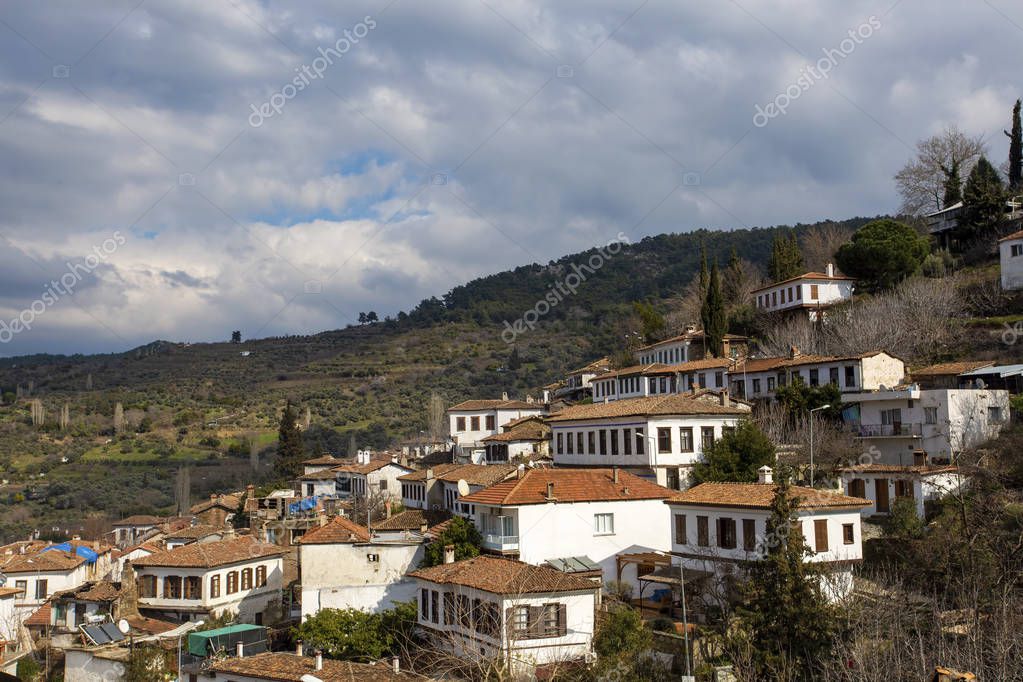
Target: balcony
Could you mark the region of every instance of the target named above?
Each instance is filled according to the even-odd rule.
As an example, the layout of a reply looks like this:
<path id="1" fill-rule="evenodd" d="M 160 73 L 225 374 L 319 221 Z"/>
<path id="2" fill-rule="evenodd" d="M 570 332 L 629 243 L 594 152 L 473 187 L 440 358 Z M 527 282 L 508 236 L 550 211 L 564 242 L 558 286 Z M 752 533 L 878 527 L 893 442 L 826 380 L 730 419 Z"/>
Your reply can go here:
<path id="1" fill-rule="evenodd" d="M 919 438 L 922 434 L 922 425 L 918 423 L 903 423 L 901 424 L 875 424 L 869 425 L 863 424 L 851 426 L 855 436 L 859 438 Z"/>
<path id="2" fill-rule="evenodd" d="M 506 552 L 517 551 L 519 547 L 519 539 L 517 535 L 509 535 L 483 534 L 483 544 L 484 548 L 496 551 Z"/>

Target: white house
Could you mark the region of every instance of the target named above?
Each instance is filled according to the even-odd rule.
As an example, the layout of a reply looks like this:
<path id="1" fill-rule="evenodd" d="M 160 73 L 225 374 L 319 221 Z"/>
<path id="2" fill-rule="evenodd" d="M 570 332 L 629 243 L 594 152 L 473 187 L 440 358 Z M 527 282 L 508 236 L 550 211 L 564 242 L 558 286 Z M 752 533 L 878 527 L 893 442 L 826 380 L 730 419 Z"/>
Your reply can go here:
<path id="1" fill-rule="evenodd" d="M 899 498 L 908 498 L 913 500 L 918 517 L 925 518 L 926 503 L 938 500 L 945 496 L 959 491 L 966 484 L 966 479 L 955 465 L 926 465 L 859 464 L 855 466 L 839 469 L 843 489 L 848 495 L 869 500 L 871 504 L 862 510 L 862 516 L 885 515 L 891 512 L 892 503 Z"/>
<path id="2" fill-rule="evenodd" d="M 788 357 L 747 359 L 730 373 L 734 394 L 750 399 L 773 399 L 777 388 L 792 383 L 798 376 L 808 387 L 835 384 L 844 393 L 877 390 L 901 384 L 906 376 L 905 362 L 883 351 L 878 351 L 848 356 L 828 356 L 804 355 L 796 348 L 792 348 Z"/>
<path id="3" fill-rule="evenodd" d="M 509 464 L 441 464 L 404 475 L 400 479 L 403 506 L 408 509 L 441 510 L 469 517 L 474 513 L 471 505 L 462 502 L 462 489 L 471 493 L 513 477 L 516 472 L 516 466 Z"/>
<path id="4" fill-rule="evenodd" d="M 1001 287 L 1005 291 L 1023 289 L 1023 229 L 1009 235 L 999 240 L 1000 272 Z"/>
<path id="5" fill-rule="evenodd" d="M 298 478 L 297 483 L 301 496 L 306 497 L 317 497 L 322 496 L 333 497 L 339 495 L 338 473 L 331 468 L 326 468 L 305 473 Z M 351 495 L 350 475 L 345 475 L 346 487 L 346 496 Z"/>
<path id="6" fill-rule="evenodd" d="M 144 614 L 175 621 L 195 620 L 231 614 L 240 622 L 261 623 L 266 613 L 280 604 L 283 584 L 283 556 L 288 551 L 278 546 L 259 543 L 248 535 L 237 538 L 207 543 L 193 543 L 140 558 L 133 563 L 138 587 L 139 607 Z"/>
<path id="7" fill-rule="evenodd" d="M 264 652 L 241 657 L 233 656 L 212 661 L 199 678 L 209 682 L 309 682 L 314 679 L 323 682 L 350 682 L 357 679 L 363 682 L 422 682 L 426 678 L 401 670 L 397 660 L 369 663 L 326 659 L 319 655 L 304 655 L 300 653 L 276 652 Z"/>
<path id="8" fill-rule="evenodd" d="M 922 389 L 915 385 L 885 390 L 851 393 L 843 396 L 843 419 L 870 451 L 879 453 L 874 463 L 898 465 L 951 464 L 960 452 L 997 436 L 1010 420 L 1009 393 L 1004 390 L 970 389 Z"/>
<path id="9" fill-rule="evenodd" d="M 114 542 L 117 546 L 122 548 L 137 544 L 153 531 L 159 528 L 162 522 L 159 517 L 148 515 L 135 515 L 112 523 Z"/>
<path id="10" fill-rule="evenodd" d="M 657 364 L 676 365 L 705 359 L 708 354 L 705 335 L 702 330 L 698 330 L 691 325 L 683 334 L 649 344 L 638 349 L 636 355 L 641 365 Z M 744 354 L 748 341 L 747 337 L 727 333 L 723 339 L 723 357 L 734 358 Z"/>
<path id="11" fill-rule="evenodd" d="M 490 553 L 517 558 L 530 564 L 539 565 L 551 560 L 583 556 L 600 566 L 605 581 L 620 580 L 635 582 L 630 575 L 619 575 L 616 558 L 618 554 L 670 549 L 667 535 L 668 513 L 662 502 L 673 495 L 673 491 L 616 468 L 597 468 L 583 469 L 555 468 L 522 471 L 519 476 L 467 496 L 464 500 L 476 508 L 475 524 L 483 536 L 483 548 Z"/>
<path id="12" fill-rule="evenodd" d="M 680 489 L 686 482 L 695 463 L 702 460 L 704 449 L 751 411 L 748 404 L 730 398 L 726 390 L 719 393 L 704 392 L 645 397 L 569 407 L 547 418 L 553 434 L 552 446 L 554 461 L 557 466 L 573 466 L 620 467 L 674 489 Z"/>
<path id="13" fill-rule="evenodd" d="M 501 427 L 502 432 L 482 439 L 485 449 L 484 461 L 489 464 L 498 463 L 506 463 L 518 459 L 542 459 L 549 456 L 550 430 L 541 416 L 527 416 L 507 423 Z"/>
<path id="14" fill-rule="evenodd" d="M 850 300 L 853 294 L 854 279 L 836 274 L 833 264 L 828 263 L 824 273 L 810 272 L 751 291 L 757 309 L 764 312 L 777 312 L 795 310 L 807 311 L 811 319 L 816 319 L 818 312 L 827 307 Z"/>
<path id="15" fill-rule="evenodd" d="M 411 472 L 411 468 L 397 463 L 396 458 L 385 458 L 373 459 L 371 451 L 358 451 L 355 463 L 334 467 L 330 470 L 336 475 L 337 494 L 342 497 L 375 498 L 398 498 L 400 494 L 399 478 Z"/>
<path id="16" fill-rule="evenodd" d="M 328 453 L 302 462 L 303 468 L 303 474 L 310 474 L 329 469 L 333 467 L 342 465 L 347 462 Z"/>
<path id="17" fill-rule="evenodd" d="M 499 433 L 499 428 L 510 421 L 527 416 L 536 416 L 545 414 L 544 405 L 528 401 L 511 400 L 504 398 L 500 400 L 466 400 L 447 409 L 451 437 L 462 456 L 470 458 L 472 462 L 479 463 L 484 455 L 483 438 Z"/>
<path id="18" fill-rule="evenodd" d="M 414 600 L 416 594 L 414 581 L 406 576 L 409 571 L 419 565 L 424 553 L 425 535 L 418 533 L 388 533 L 384 535 L 371 534 L 369 529 L 339 515 L 322 526 L 307 532 L 300 540 L 299 558 L 302 590 L 302 619 L 306 618 L 325 608 L 354 608 L 375 612 L 391 608 L 398 602 Z"/>
<path id="19" fill-rule="evenodd" d="M 0 591 L 0 651 L 4 652 L 4 659 L 9 651 L 18 649 L 18 643 L 20 636 L 20 629 L 22 618 L 16 606 L 16 600 L 23 596 L 23 590 L 12 586 L 1 586 Z"/>
<path id="20" fill-rule="evenodd" d="M 418 623 L 431 637 L 437 647 L 450 652 L 456 657 L 478 663 L 489 662 L 519 673 L 527 673 L 539 666 L 584 659 L 591 655 L 600 586 L 589 580 L 549 568 L 491 556 L 480 556 L 414 571 L 411 575 L 418 582 Z"/>
<path id="21" fill-rule="evenodd" d="M 91 580 L 96 580 L 108 577 L 114 569 L 110 548 L 76 541 L 70 541 L 56 545 L 45 545 L 38 542 L 23 546 L 24 552 L 3 557 L 0 571 L 8 578 L 7 586 L 22 590 L 22 595 L 15 598 L 15 605 L 23 618 L 44 606 L 52 594 L 76 588 Z"/>
<path id="22" fill-rule="evenodd" d="M 702 483 L 666 501 L 671 513 L 671 553 L 683 570 L 691 575 L 708 575 L 717 585 L 726 582 L 730 576 L 740 577 L 749 563 L 762 559 L 768 547 L 781 539 L 767 537 L 767 523 L 777 487 L 771 480 L 770 468 L 761 469 L 761 483 Z M 828 565 L 828 579 L 822 587 L 831 599 L 841 599 L 852 590 L 852 567 L 862 560 L 861 510 L 870 505 L 869 501 L 832 492 L 790 485 L 790 495 L 798 500 L 795 528 L 801 532 L 811 551 L 804 560 Z"/>
<path id="23" fill-rule="evenodd" d="M 598 376 L 610 371 L 610 359 L 605 356 L 582 367 L 568 372 L 562 386 L 554 391 L 555 397 L 571 399 L 581 399 L 591 394 L 591 381 Z"/>
<path id="24" fill-rule="evenodd" d="M 700 388 L 723 390 L 728 388 L 728 368 L 733 362 L 726 358 L 709 358 L 670 365 L 658 363 L 646 365 L 638 365 L 607 373 L 592 381 L 594 402 L 607 402 L 624 399 L 685 392 Z"/>

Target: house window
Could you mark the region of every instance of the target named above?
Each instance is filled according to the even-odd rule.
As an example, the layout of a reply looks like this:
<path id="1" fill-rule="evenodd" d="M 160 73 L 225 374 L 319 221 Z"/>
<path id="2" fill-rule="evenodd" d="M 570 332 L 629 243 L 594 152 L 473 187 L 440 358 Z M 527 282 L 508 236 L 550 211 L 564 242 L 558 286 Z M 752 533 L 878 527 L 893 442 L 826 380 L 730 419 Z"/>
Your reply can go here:
<path id="1" fill-rule="evenodd" d="M 819 370 L 815 368 L 809 370 L 809 384 L 811 387 L 815 387 L 819 385 Z"/>
<path id="2" fill-rule="evenodd" d="M 1002 412 L 1001 407 L 997 406 L 988 407 L 988 419 L 989 423 L 997 424 L 1002 422 Z"/>
<path id="3" fill-rule="evenodd" d="M 429 618 L 429 590 L 422 588 L 420 594 L 420 616 L 423 621 L 427 621 Z"/>
<path id="4" fill-rule="evenodd" d="M 796 296 L 797 300 L 802 300 L 802 285 L 798 285 L 796 288 Z"/>
<path id="5" fill-rule="evenodd" d="M 471 431 L 480 431 L 480 416 L 472 416 L 470 419 Z"/>
<path id="6" fill-rule="evenodd" d="M 779 292 L 775 291 L 771 294 L 772 307 L 777 305 L 778 301 L 778 293 Z"/>
<path id="7" fill-rule="evenodd" d="M 756 547 L 756 523 L 755 519 L 743 519 L 742 523 L 743 529 L 743 550 L 750 552 L 755 551 Z"/>
<path id="8" fill-rule="evenodd" d="M 1017 257 L 1023 255 L 1023 245 L 1019 244 L 1011 244 L 1011 257 Z"/>
<path id="9" fill-rule="evenodd" d="M 854 524 L 848 523 L 843 525 L 843 541 L 845 545 L 849 545 L 854 544 Z"/>
<path id="10" fill-rule="evenodd" d="M 810 284 L 810 300 L 817 300 L 819 295 L 819 286 L 815 284 Z"/>
<path id="11" fill-rule="evenodd" d="M 828 535 L 828 523 L 826 519 L 814 520 L 815 551 L 819 553 L 827 552 L 829 548 Z"/>
<path id="12" fill-rule="evenodd" d="M 594 515 L 594 535 L 609 535 L 614 534 L 614 517 L 613 513 L 599 513 Z"/>
<path id="13" fill-rule="evenodd" d="M 635 436 L 636 438 L 636 454 L 641 455 L 645 454 L 645 435 L 643 429 L 637 427 Z"/>
<path id="14" fill-rule="evenodd" d="M 734 519 L 723 517 L 718 520 L 718 546 L 724 549 L 734 549 L 736 546 L 736 523 Z"/>
<path id="15" fill-rule="evenodd" d="M 513 637 L 524 638 L 528 636 L 529 632 L 529 620 L 530 610 L 528 606 L 518 606 L 512 608 L 511 627 Z"/>
<path id="16" fill-rule="evenodd" d="M 466 417 L 456 417 L 456 431 L 463 432 L 466 430 Z"/>
<path id="17" fill-rule="evenodd" d="M 613 429 L 609 431 L 610 437 L 610 455 L 619 455 L 619 433 L 617 429 Z"/>
<path id="18" fill-rule="evenodd" d="M 563 447 L 563 434 L 559 432 L 556 436 L 556 451 L 560 454 L 564 452 Z"/>
<path id="19" fill-rule="evenodd" d="M 704 452 L 714 444 L 714 427 L 710 426 L 701 428 L 701 447 Z"/>
<path id="20" fill-rule="evenodd" d="M 157 580 L 156 576 L 150 575 L 140 576 L 138 581 L 140 597 L 147 598 L 151 598 L 156 597 L 156 590 Z M 25 588 L 25 581 L 18 581 L 17 586 L 23 589 Z"/>
<path id="21" fill-rule="evenodd" d="M 932 425 L 937 424 L 937 407 L 923 407 L 924 417 L 924 423 Z"/>
<path id="22" fill-rule="evenodd" d="M 45 579 L 37 579 L 36 586 L 36 599 L 45 599 L 48 594 L 48 581 Z"/>
<path id="23" fill-rule="evenodd" d="M 181 587 L 182 583 L 180 576 L 165 576 L 163 583 L 163 597 L 169 599 L 180 599 L 182 595 Z"/>
<path id="24" fill-rule="evenodd" d="M 607 445 L 607 431 L 603 429 L 598 431 L 599 443 L 599 454 L 604 455 L 608 454 Z"/>
<path id="25" fill-rule="evenodd" d="M 697 531 L 698 535 L 697 542 L 698 546 L 703 547 L 709 546 L 709 524 L 708 517 L 704 516 L 697 516 Z"/>
<path id="26" fill-rule="evenodd" d="M 252 588 L 252 583 L 253 573 L 251 568 L 246 568 L 241 571 L 241 590 L 248 590 Z"/>
<path id="27" fill-rule="evenodd" d="M 895 496 L 899 498 L 914 498 L 913 490 L 913 486 L 912 482 L 903 480 L 897 480 L 894 482 L 895 486 Z"/>
<path id="28" fill-rule="evenodd" d="M 195 576 L 189 576 L 184 579 L 184 599 L 197 600 L 202 599 L 202 581 L 201 577 Z"/>
<path id="29" fill-rule="evenodd" d="M 238 571 L 231 571 L 227 573 L 226 588 L 226 594 L 235 594 L 238 590 Z"/>
<path id="30" fill-rule="evenodd" d="M 865 498 L 866 496 L 866 485 L 864 480 L 856 478 L 850 481 L 849 488 L 849 494 L 854 497 Z"/>
<path id="31" fill-rule="evenodd" d="M 624 428 L 623 431 L 623 453 L 626 455 L 632 455 L 632 428 Z"/>
<path id="32" fill-rule="evenodd" d="M 494 415 L 487 415 L 485 418 L 485 426 L 487 430 L 495 430 L 495 426 L 496 418 Z"/>
<path id="33" fill-rule="evenodd" d="M 767 380 L 767 389 L 769 392 L 775 390 L 775 378 L 773 377 L 768 377 Z"/>
<path id="34" fill-rule="evenodd" d="M 674 514 L 674 527 L 675 543 L 681 545 L 687 544 L 687 532 L 686 515 L 682 514 Z"/>
<path id="35" fill-rule="evenodd" d="M 581 432 L 576 432 L 576 441 L 577 449 L 576 447 L 577 454 L 584 454 L 584 434 Z"/>
<path id="36" fill-rule="evenodd" d="M 220 596 L 221 584 L 221 578 L 219 574 L 217 575 L 213 575 L 210 580 L 210 598 L 217 598 Z"/>
<path id="37" fill-rule="evenodd" d="M 693 431 L 692 427 L 680 427 L 680 446 L 681 452 L 693 452 Z"/>
<path id="38" fill-rule="evenodd" d="M 856 385 L 855 366 L 845 366 L 845 387 L 855 387 Z"/>
<path id="39" fill-rule="evenodd" d="M 443 595 L 443 623 L 446 625 L 452 625 L 455 621 L 455 595 L 450 592 L 445 592 Z"/>
<path id="40" fill-rule="evenodd" d="M 595 435 L 595 431 L 587 431 L 587 453 L 593 455 L 591 454 L 596 454 L 595 441 L 596 443 Z"/>
<path id="41" fill-rule="evenodd" d="M 543 618 L 542 622 L 544 635 L 554 637 L 562 635 L 561 629 L 560 625 L 562 621 L 561 615 L 563 606 L 556 603 L 543 605 Z"/>
<path id="42" fill-rule="evenodd" d="M 574 454 L 574 450 L 575 434 L 570 432 L 566 434 L 566 449 L 563 451 L 567 454 Z"/>
<path id="43" fill-rule="evenodd" d="M 754 378 L 752 381 L 752 390 L 755 395 L 761 392 L 761 380 L 758 378 Z"/>
<path id="44" fill-rule="evenodd" d="M 706 374 L 704 373 L 700 373 L 699 376 L 699 383 L 700 387 L 705 388 L 707 388 L 707 381 Z"/>
<path id="45" fill-rule="evenodd" d="M 715 384 L 717 388 L 722 388 L 724 385 L 723 372 L 718 370 L 715 374 Z"/>
<path id="46" fill-rule="evenodd" d="M 838 386 L 839 384 L 839 368 L 833 367 L 829 369 L 829 383 Z"/>
<path id="47" fill-rule="evenodd" d="M 657 427 L 658 453 L 664 454 L 665 453 L 671 453 L 672 449 L 671 444 L 671 427 Z"/>
<path id="48" fill-rule="evenodd" d="M 430 619 L 434 624 L 439 623 L 440 599 L 438 591 L 434 590 L 431 593 L 431 606 Z"/>

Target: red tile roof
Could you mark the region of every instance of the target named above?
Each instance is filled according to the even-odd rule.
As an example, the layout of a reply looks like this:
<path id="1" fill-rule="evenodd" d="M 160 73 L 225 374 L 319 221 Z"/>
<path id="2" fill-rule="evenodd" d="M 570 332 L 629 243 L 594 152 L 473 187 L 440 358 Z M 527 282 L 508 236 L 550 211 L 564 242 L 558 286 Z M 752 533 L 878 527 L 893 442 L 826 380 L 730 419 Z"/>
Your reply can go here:
<path id="1" fill-rule="evenodd" d="M 1019 230 L 997 240 L 1000 242 L 1017 239 L 1023 239 L 1023 230 Z"/>
<path id="2" fill-rule="evenodd" d="M 993 366 L 995 363 L 992 361 L 956 361 L 936 364 L 912 370 L 909 372 L 912 377 L 927 376 L 933 376 L 956 375 L 966 372 Z"/>
<path id="3" fill-rule="evenodd" d="M 550 502 L 547 498 L 548 483 L 553 483 L 553 499 L 560 503 L 577 502 L 646 500 L 670 498 L 676 492 L 619 469 L 617 473 L 618 482 L 614 482 L 615 472 L 611 469 L 581 469 L 555 468 L 551 469 L 534 469 L 524 472 L 523 476 L 499 483 L 461 498 L 463 502 L 504 506 L 542 504 Z"/>
<path id="4" fill-rule="evenodd" d="M 409 468 L 396 463 L 388 459 L 382 459 L 372 460 L 366 464 L 355 464 L 355 463 L 338 466 L 331 468 L 330 471 L 335 472 L 351 473 L 363 475 L 377 471 L 389 465 L 393 465 L 408 470 Z"/>
<path id="5" fill-rule="evenodd" d="M 456 585 L 473 588 L 499 595 L 515 594 L 513 595 L 545 593 L 600 590 L 599 586 L 589 579 L 562 572 L 546 566 L 536 566 L 514 560 L 483 555 L 469 559 L 413 571 L 409 576 L 439 584 Z"/>
<path id="6" fill-rule="evenodd" d="M 899 473 L 908 474 L 924 474 L 955 473 L 959 471 L 958 467 L 954 465 L 899 465 L 877 464 L 864 464 L 848 467 L 842 467 L 837 470 L 848 473 L 888 473 L 895 474 Z"/>
<path id="7" fill-rule="evenodd" d="M 715 482 L 699 484 L 669 499 L 668 504 L 769 509 L 777 490 L 777 484 Z M 799 500 L 798 509 L 849 508 L 863 508 L 872 504 L 869 500 L 801 486 L 789 486 L 790 496 Z"/>
<path id="8" fill-rule="evenodd" d="M 51 606 L 49 602 L 45 603 L 23 622 L 25 626 L 47 626 L 51 625 Z"/>
<path id="9" fill-rule="evenodd" d="M 448 408 L 447 412 L 458 411 L 484 411 L 502 409 L 502 410 L 519 409 L 543 410 L 542 404 L 516 400 L 482 400 L 467 400 Z"/>
<path id="10" fill-rule="evenodd" d="M 49 550 L 44 552 L 20 554 L 5 558 L 4 562 L 0 565 L 0 571 L 6 574 L 45 572 L 55 571 L 59 572 L 73 570 L 86 561 L 83 557 L 69 554 L 60 550 Z"/>
<path id="11" fill-rule="evenodd" d="M 428 530 L 432 527 L 451 519 L 451 513 L 445 510 L 431 510 L 407 509 L 391 517 L 371 524 L 374 531 L 420 531 L 425 524 Z"/>
<path id="12" fill-rule="evenodd" d="M 412 482 L 425 481 L 429 471 L 436 479 L 451 483 L 456 483 L 460 480 L 464 480 L 471 485 L 489 486 L 504 480 L 515 473 L 517 468 L 515 465 L 497 464 L 486 465 L 474 464 L 441 464 L 426 469 L 422 469 L 399 477 L 400 481 Z"/>
<path id="13" fill-rule="evenodd" d="M 404 672 L 394 673 L 389 664 L 381 662 L 372 664 L 328 659 L 322 659 L 322 670 L 315 670 L 315 659 L 310 656 L 298 656 L 292 653 L 268 652 L 240 658 L 234 657 L 215 662 L 210 667 L 211 671 L 228 677 L 235 676 L 275 682 L 299 682 L 305 676 L 311 676 L 324 682 L 402 682 L 425 679 L 412 673 Z"/>
<path id="14" fill-rule="evenodd" d="M 210 568 L 288 554 L 287 550 L 277 546 L 258 542 L 249 535 L 237 538 L 206 543 L 194 543 L 159 552 L 137 559 L 132 563 L 137 567 L 165 567 Z"/>
<path id="15" fill-rule="evenodd" d="M 299 540 L 302 545 L 325 544 L 353 544 L 359 542 L 368 542 L 371 534 L 367 528 L 341 516 L 336 516 L 324 525 L 306 532 Z"/>
<path id="16" fill-rule="evenodd" d="M 861 360 L 884 353 L 884 351 L 871 351 L 864 354 L 843 356 L 797 355 L 793 357 L 775 357 L 769 358 L 747 359 L 736 368 L 733 373 L 768 371 L 784 367 L 794 367 L 815 364 L 854 361 Z"/>
<path id="17" fill-rule="evenodd" d="M 728 405 L 720 405 L 719 401 L 708 399 L 708 394 L 694 395 L 682 393 L 622 399 L 605 403 L 597 403 L 569 407 L 547 418 L 548 423 L 556 422 L 636 416 L 710 415 L 742 415 L 750 413 L 748 406 L 741 406 L 730 400 Z"/>
<path id="18" fill-rule="evenodd" d="M 588 373 L 599 373 L 610 369 L 610 359 L 606 356 L 581 367 L 567 372 L 568 375 Z"/>
<path id="19" fill-rule="evenodd" d="M 502 433 L 497 434 L 483 438 L 480 442 L 504 442 L 529 441 L 541 441 L 550 439 L 550 427 L 545 424 L 541 417 L 532 417 L 519 420 L 513 426 L 505 425 Z"/>
<path id="20" fill-rule="evenodd" d="M 830 276 L 826 273 L 816 272 L 809 272 L 790 278 L 769 284 L 751 291 L 751 293 L 755 293 L 793 282 L 803 280 L 845 281 L 854 281 L 854 278 L 838 274 Z"/>
<path id="21" fill-rule="evenodd" d="M 214 508 L 220 507 L 233 512 L 236 511 L 240 503 L 240 496 L 232 494 L 221 494 L 213 498 L 196 504 L 190 507 L 190 514 L 199 514 Z"/>
<path id="22" fill-rule="evenodd" d="M 325 454 L 315 458 L 303 461 L 302 464 L 310 466 L 323 465 L 335 465 L 341 463 L 342 460 L 329 454 Z"/>
<path id="23" fill-rule="evenodd" d="M 701 339 L 705 336 L 703 330 L 696 330 L 658 341 L 652 343 L 637 349 L 637 351 L 643 351 L 671 343 L 689 340 Z M 747 337 L 741 335 L 731 334 L 725 334 L 724 339 L 731 341 L 746 341 Z"/>
<path id="24" fill-rule="evenodd" d="M 161 634 L 179 627 L 180 624 L 171 622 L 163 621 L 158 619 L 139 616 L 126 616 L 125 618 L 132 629 L 147 635 L 152 635 Z"/>
<path id="25" fill-rule="evenodd" d="M 113 522 L 112 526 L 116 527 L 131 526 L 144 526 L 157 525 L 163 521 L 159 517 L 148 515 L 135 515 Z"/>

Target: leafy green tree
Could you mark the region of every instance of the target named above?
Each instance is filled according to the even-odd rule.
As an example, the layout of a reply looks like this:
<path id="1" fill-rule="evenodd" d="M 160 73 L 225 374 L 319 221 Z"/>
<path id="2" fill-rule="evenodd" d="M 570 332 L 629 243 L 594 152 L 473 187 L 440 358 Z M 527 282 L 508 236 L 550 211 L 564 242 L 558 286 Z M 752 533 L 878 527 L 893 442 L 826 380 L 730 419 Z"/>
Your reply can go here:
<path id="1" fill-rule="evenodd" d="M 773 238 L 771 255 L 768 264 L 769 275 L 773 281 L 782 281 L 803 273 L 804 265 L 804 259 L 795 233 L 787 234 L 778 231 Z"/>
<path id="2" fill-rule="evenodd" d="M 744 586 L 745 600 L 736 611 L 751 646 L 757 679 L 807 679 L 811 677 L 814 663 L 826 657 L 834 643 L 837 630 L 837 617 L 821 590 L 819 568 L 804 559 L 810 552 L 801 533 L 793 529 L 799 500 L 792 495 L 787 475 L 783 472 L 779 477 L 766 526 L 763 560 L 752 562 L 749 582 Z"/>
<path id="3" fill-rule="evenodd" d="M 830 404 L 830 408 L 819 413 L 828 418 L 837 420 L 841 418 L 841 393 L 838 387 L 834 384 L 829 383 L 813 387 L 806 384 L 802 376 L 794 375 L 792 379 L 787 385 L 777 387 L 775 394 L 776 398 L 790 416 L 808 413 L 811 409 L 815 409 Z"/>
<path id="4" fill-rule="evenodd" d="M 449 545 L 454 545 L 456 561 L 474 557 L 480 554 L 482 543 L 482 537 L 474 524 L 461 517 L 455 516 L 447 527 L 430 543 L 426 547 L 420 567 L 429 567 L 439 565 L 444 562 L 444 548 Z"/>
<path id="5" fill-rule="evenodd" d="M 293 639 L 301 640 L 307 648 L 320 650 L 329 658 L 344 660 L 375 660 L 396 652 L 405 639 L 413 633 L 416 617 L 416 612 L 414 604 L 398 604 L 395 609 L 374 613 L 352 608 L 340 609 L 322 609 L 291 631 Z"/>
<path id="6" fill-rule="evenodd" d="M 869 291 L 878 291 L 891 288 L 904 279 L 918 272 L 929 251 L 929 242 L 908 225 L 891 219 L 880 219 L 867 224 L 855 232 L 850 241 L 840 247 L 834 256 L 838 266 L 846 274 L 855 278 L 859 286 Z"/>
<path id="7" fill-rule="evenodd" d="M 232 331 L 231 338 L 231 343 L 236 344 L 241 342 L 241 330 Z"/>
<path id="8" fill-rule="evenodd" d="M 666 323 L 664 317 L 649 303 L 638 301 L 633 303 L 634 312 L 639 316 L 641 323 L 641 332 L 644 338 L 648 341 L 657 340 L 664 332 L 666 328 Z"/>
<path id="9" fill-rule="evenodd" d="M 963 192 L 963 211 L 955 234 L 961 242 L 968 243 L 995 235 L 1004 219 L 1006 195 L 1005 187 L 998 172 L 985 156 L 981 156 L 968 177 Z"/>
<path id="10" fill-rule="evenodd" d="M 891 505 L 889 516 L 885 519 L 883 527 L 886 536 L 902 541 L 918 539 L 924 535 L 924 523 L 917 513 L 916 504 L 913 498 L 897 497 Z"/>
<path id="11" fill-rule="evenodd" d="M 601 623 L 594 638 L 594 649 L 600 657 L 621 657 L 640 652 L 648 648 L 652 638 L 650 631 L 644 626 L 643 618 L 638 611 L 627 605 L 618 603 L 610 607 L 606 616 Z"/>
<path id="12" fill-rule="evenodd" d="M 1010 140 L 1008 167 L 1008 186 L 1011 191 L 1019 190 L 1023 182 L 1023 126 L 1021 126 L 1021 100 L 1017 98 L 1012 113 L 1012 121 L 1011 132 L 1003 131 Z"/>
<path id="13" fill-rule="evenodd" d="M 704 461 L 697 463 L 692 471 L 695 482 L 719 481 L 753 482 L 758 479 L 758 469 L 765 465 L 773 466 L 775 462 L 775 448 L 769 437 L 752 421 L 744 419 L 739 422 L 734 429 L 715 441 L 704 453 Z"/>
<path id="14" fill-rule="evenodd" d="M 711 270 L 706 291 L 706 295 L 701 311 L 701 320 L 706 338 L 707 347 L 715 357 L 721 356 L 723 349 L 723 341 L 728 328 L 728 320 L 721 291 L 720 278 L 716 261 Z"/>
<path id="15" fill-rule="evenodd" d="M 293 479 L 301 474 L 301 464 L 305 457 L 305 452 L 301 432 L 298 427 L 297 415 L 294 407 L 289 401 L 282 415 L 279 430 L 276 466 L 276 472 L 279 477 L 286 479 Z"/>

